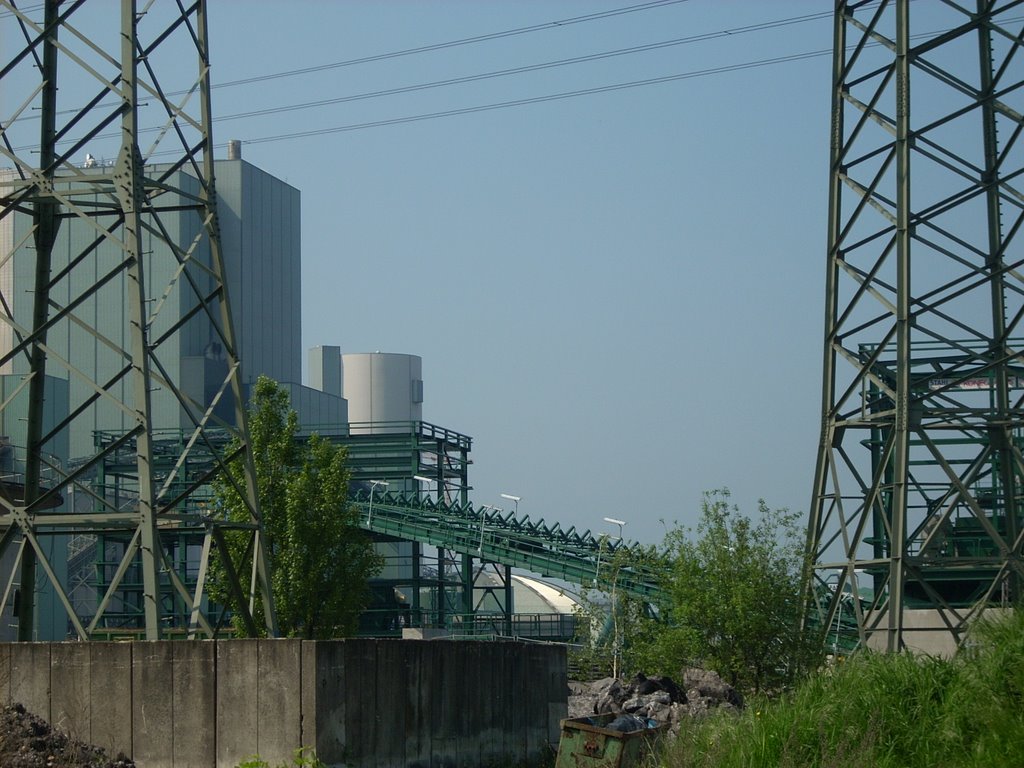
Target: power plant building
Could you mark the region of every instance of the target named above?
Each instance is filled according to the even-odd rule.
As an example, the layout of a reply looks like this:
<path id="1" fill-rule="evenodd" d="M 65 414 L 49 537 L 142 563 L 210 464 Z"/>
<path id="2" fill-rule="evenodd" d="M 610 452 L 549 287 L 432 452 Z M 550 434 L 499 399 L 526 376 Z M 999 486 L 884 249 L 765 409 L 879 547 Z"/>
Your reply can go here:
<path id="1" fill-rule="evenodd" d="M 348 419 L 345 402 L 341 396 L 302 386 L 300 191 L 239 158 L 237 151 L 232 159 L 216 161 L 218 212 L 227 291 L 245 392 L 263 374 L 284 385 L 302 422 L 341 425 Z M 122 250 L 80 216 L 63 217 L 53 247 L 51 274 L 60 274 L 77 254 L 90 252 L 90 272 L 68 269 L 67 296 L 51 295 L 57 305 L 85 295 L 71 310 L 80 322 L 56 324 L 46 338 L 48 351 L 46 410 L 48 423 L 53 424 L 82 409 L 71 425 L 43 447 L 65 468 L 95 453 L 98 441 L 123 434 L 134 422 L 118 403 L 131 402 L 130 378 L 116 376 L 127 364 L 121 351 L 130 348 L 128 277 L 118 268 L 124 257 Z M 175 441 L 215 401 L 215 416 L 231 422 L 235 413 L 230 390 L 223 391 L 228 359 L 206 314 L 193 312 L 183 280 L 204 281 L 204 269 L 182 269 L 181 263 L 192 260 L 209 268 L 211 257 L 198 215 L 182 198 L 200 192 L 198 180 L 182 169 L 171 174 L 171 189 L 160 202 L 165 209 L 182 203 L 182 211 L 160 213 L 167 238 L 154 237 L 151 218 L 143 215 L 143 272 L 151 302 L 147 308 L 150 340 L 163 337 L 151 392 L 155 443 Z M 31 215 L 15 212 L 0 219 L 0 286 L 17 328 L 31 328 L 36 265 Z M 70 546 L 68 573 L 58 573 L 74 602 L 84 612 L 97 601 L 91 586 L 97 566 L 89 542 L 56 537 L 57 546 Z M 15 417 L 24 410 L 8 408 L 0 428 L 0 461 L 19 463 L 19 450 L 24 454 L 24 425 Z M 0 385 L 6 399 L 17 392 L 30 370 L 27 358 L 13 355 L 0 368 Z M 66 626 L 53 624 L 45 602 L 53 597 L 44 592 L 37 613 L 36 639 L 64 639 Z M 14 326 L 0 323 L 0 356 L 8 356 L 16 342 Z M 19 180 L 15 170 L 0 168 L 0 197 Z M 184 404 L 159 382 L 161 376 L 178 383 L 190 403 Z M 110 173 L 109 164 L 92 162 L 76 170 L 85 175 Z M 93 382 L 112 381 L 113 398 L 97 397 Z M 169 169 L 166 165 L 146 165 L 146 175 L 155 178 Z M 90 500 L 64 498 L 67 511 Z M 0 640 L 9 639 L 11 622 L 4 620 Z M 56 183 L 70 187 L 74 178 Z"/>
<path id="2" fill-rule="evenodd" d="M 388 423 L 421 421 L 423 417 L 423 394 L 422 359 L 416 355 L 374 352 L 342 355 L 343 395 L 349 403 L 349 420 L 353 431 L 389 429 Z"/>
<path id="3" fill-rule="evenodd" d="M 302 387 L 300 191 L 241 159 L 216 161 L 219 218 L 228 292 L 244 385 L 249 388 L 260 374 L 267 375 L 288 388 L 303 421 L 345 421 L 346 415 L 342 398 Z M 150 337 L 157 337 L 184 320 L 186 331 L 162 346 L 161 365 L 170 379 L 181 382 L 187 394 L 203 409 L 212 402 L 225 377 L 225 356 L 207 318 L 201 314 L 186 318 L 185 295 L 175 282 L 184 279 L 178 261 L 189 257 L 208 265 L 211 259 L 204 243 L 190 253 L 203 224 L 193 210 L 161 216 L 180 252 L 176 255 L 147 231 L 145 275 L 151 286 L 173 286 L 150 308 Z M 107 281 L 104 277 L 124 256 L 108 239 L 96 244 L 94 282 L 101 286 L 73 312 L 92 326 L 62 326 L 48 336 L 48 347 L 93 381 L 105 381 L 126 364 L 116 350 L 128 348 L 127 277 L 122 273 Z M 30 239 L 31 217 L 18 214 L 0 219 L 0 279 L 17 325 L 30 328 L 35 261 Z M 91 429 L 79 428 L 69 436 L 68 460 L 93 452 L 94 432 L 125 430 L 129 418 L 117 405 L 101 400 L 91 405 Z M 76 216 L 62 222 L 53 251 L 53 272 L 65 269 L 72 254 L 83 252 L 97 237 L 95 231 Z M 190 424 L 180 402 L 157 385 L 151 393 L 156 422 L 160 429 L 179 429 Z M 92 386 L 58 366 L 51 366 L 54 375 L 68 381 L 68 407 L 74 410 L 94 397 Z M 0 374 L 22 376 L 28 372 L 28 361 L 13 357 L 0 370 Z M 174 184 L 198 195 L 199 183 L 183 171 L 176 171 Z M 0 355 L 11 350 L 14 330 L 8 325 L 0 326 Z M 233 404 L 222 395 L 217 414 L 231 419 Z M 0 189 L 15 178 L 14 170 L 0 171 Z M 104 171 L 99 167 L 78 169 L 83 173 Z M 130 400 L 127 392 L 117 392 L 121 401 Z M 164 170 L 161 166 L 152 166 L 151 174 Z"/>
<path id="4" fill-rule="evenodd" d="M 309 386 L 302 386 L 300 192 L 240 158 L 237 151 L 216 163 L 218 211 L 225 280 L 245 394 L 262 374 L 286 387 L 304 435 L 314 431 L 343 443 L 348 451 L 352 493 L 359 497 L 409 494 L 455 505 L 468 503 L 469 436 L 423 421 L 424 383 L 420 356 L 379 352 L 343 354 L 338 346 L 318 346 L 308 353 Z M 82 408 L 89 419 L 77 418 L 46 447 L 64 467 L 76 467 L 104 440 L 115 441 L 135 424 L 117 403 L 105 402 L 88 382 L 118 381 L 121 389 L 129 387 L 117 374 L 126 364 L 122 350 L 130 348 L 128 278 L 117 267 L 125 256 L 116 243 L 100 236 L 81 216 L 63 218 L 53 250 L 52 271 L 64 270 L 75 255 L 94 249 L 92 274 L 77 276 L 68 294 L 86 297 L 72 308 L 80 324 L 64 324 L 46 339 L 54 365 L 48 366 L 47 421 L 53 425 Z M 221 348 L 211 320 L 188 301 L 179 281 L 202 278 L 203 270 L 182 269 L 182 261 L 212 262 L 198 215 L 180 200 L 161 198 L 161 207 L 182 209 L 160 217 L 170 236 L 154 239 L 143 224 L 143 269 L 152 306 L 147 307 L 150 338 L 174 339 L 160 344 L 151 391 L 155 445 L 171 449 L 213 402 L 214 415 L 229 422 L 235 416 L 230 391 L 223 392 L 229 355 Z M 375 600 L 361 627 L 370 634 L 393 633 L 405 626 L 441 627 L 454 616 L 512 606 L 513 584 L 507 567 L 488 566 L 498 581 L 487 581 L 484 567 L 473 569 L 472 558 L 380 531 L 372 535 L 386 566 L 371 585 Z M 67 554 L 50 557 L 63 565 L 57 574 L 80 620 L 88 621 L 105 593 L 127 543 L 121 537 L 87 534 L 52 539 Z M 30 215 L 17 213 L 0 218 L 0 283 L 18 328 L 31 328 L 35 266 Z M 104 615 L 103 629 L 130 631 L 139 621 L 142 592 L 132 577 L 120 585 Z M 37 640 L 63 639 L 70 631 L 52 595 L 43 593 L 36 614 Z M 186 581 L 199 561 L 200 539 L 185 531 L 168 548 Z M 117 473 L 135 471 L 112 453 L 93 488 L 107 497 L 117 491 Z M 0 371 L 2 393 L 13 393 L 29 372 L 28 361 L 12 356 Z M 13 459 L 27 442 L 18 424 L 0 424 L 0 462 L 6 444 Z M 178 169 L 170 188 L 199 195 L 199 181 Z M 63 510 L 88 511 L 92 502 L 86 494 L 64 494 Z M 14 329 L 0 325 L 0 356 L 13 350 Z M 177 383 L 190 402 L 182 402 L 159 383 L 162 376 Z M 0 192 L 16 178 L 13 171 L 0 171 Z M 180 614 L 167 607 L 168 629 L 180 625 Z M 103 162 L 77 170 L 85 174 L 106 172 Z M 147 176 L 166 172 L 166 166 L 146 166 Z M 131 392 L 118 390 L 116 401 L 131 403 Z M 6 621 L 0 640 L 13 639 Z"/>

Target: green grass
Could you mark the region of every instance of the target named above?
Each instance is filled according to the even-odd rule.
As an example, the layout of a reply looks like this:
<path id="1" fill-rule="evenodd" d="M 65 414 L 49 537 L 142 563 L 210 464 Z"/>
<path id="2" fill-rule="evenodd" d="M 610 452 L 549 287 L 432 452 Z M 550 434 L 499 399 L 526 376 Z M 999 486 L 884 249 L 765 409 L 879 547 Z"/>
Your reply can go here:
<path id="1" fill-rule="evenodd" d="M 667 745 L 660 762 L 664 768 L 859 768 L 869 765 L 881 768 L 994 768 L 1024 765 L 1024 612 L 1016 611 L 1001 620 L 981 623 L 974 629 L 968 648 L 951 661 L 909 655 L 860 653 L 833 668 L 811 676 L 792 693 L 775 701 L 754 700 L 740 716 L 717 716 L 685 728 L 676 741 Z"/>
<path id="2" fill-rule="evenodd" d="M 280 764 L 277 768 L 326 768 L 323 762 L 318 759 L 312 749 L 306 748 L 302 748 L 295 751 L 292 762 Z M 257 755 L 254 755 L 241 763 L 235 768 L 275 768 L 268 763 Z"/>

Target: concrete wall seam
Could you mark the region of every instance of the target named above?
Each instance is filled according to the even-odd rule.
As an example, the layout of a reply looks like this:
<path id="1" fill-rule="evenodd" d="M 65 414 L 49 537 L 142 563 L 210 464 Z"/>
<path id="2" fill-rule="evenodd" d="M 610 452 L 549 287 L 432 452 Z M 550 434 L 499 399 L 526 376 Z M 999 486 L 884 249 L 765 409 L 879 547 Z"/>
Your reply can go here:
<path id="1" fill-rule="evenodd" d="M 101 746 L 111 757 L 124 752 L 141 768 L 231 768 L 257 754 L 272 765 L 289 763 L 297 748 L 312 748 L 330 768 L 353 765 L 362 768 L 420 768 L 433 765 L 472 766 L 501 763 L 538 764 L 559 737 L 559 719 L 566 717 L 567 668 L 565 647 L 507 642 L 392 640 L 305 641 L 296 639 L 257 640 L 17 643 L 0 644 L 0 698 L 6 704 L 17 702 L 75 738 Z"/>

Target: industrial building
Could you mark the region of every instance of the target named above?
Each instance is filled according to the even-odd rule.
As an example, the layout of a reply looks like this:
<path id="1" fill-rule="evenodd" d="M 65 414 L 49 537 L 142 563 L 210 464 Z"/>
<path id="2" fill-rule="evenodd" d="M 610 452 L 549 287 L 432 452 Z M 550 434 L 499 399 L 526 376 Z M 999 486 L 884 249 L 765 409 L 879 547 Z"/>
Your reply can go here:
<path id="1" fill-rule="evenodd" d="M 303 422 L 340 425 L 347 421 L 346 403 L 340 395 L 302 386 L 300 208 L 300 191 L 243 160 L 234 143 L 229 159 L 216 161 L 218 203 L 227 285 L 245 389 L 264 374 L 285 386 Z M 64 368 L 55 366 L 47 376 L 46 423 L 56 426 L 70 414 L 79 414 L 71 425 L 43 446 L 58 464 L 72 468 L 105 440 L 118 440 L 129 427 L 131 415 L 117 404 L 131 398 L 124 377 L 111 385 L 116 398 L 97 398 L 94 382 L 112 381 L 125 364 L 121 351 L 129 347 L 128 278 L 114 269 L 124 256 L 114 241 L 101 238 L 85 219 L 69 217 L 58 227 L 50 271 L 69 274 L 68 296 L 87 295 L 74 309 L 80 324 L 55 325 L 46 339 L 50 355 L 68 362 Z M 181 433 L 213 403 L 215 417 L 232 422 L 234 409 L 230 390 L 223 391 L 227 362 L 209 317 L 191 310 L 183 287 L 182 255 L 209 266 L 208 244 L 200 237 L 204 222 L 183 203 L 187 193 L 198 194 L 198 181 L 184 169 L 173 170 L 159 164 L 145 167 L 151 176 L 169 175 L 171 191 L 164 207 L 182 206 L 182 212 L 163 215 L 159 224 L 170 236 L 165 240 L 154 236 L 155 221 L 146 221 L 144 274 L 151 286 L 170 286 L 149 310 L 151 337 L 167 336 L 160 350 L 159 376 L 179 383 L 188 400 L 182 401 L 172 387 L 153 386 L 151 391 L 156 449 L 181 441 Z M 14 327 L 32 328 L 35 261 L 31 216 L 16 213 L 0 218 L 0 284 L 14 324 L 0 325 L 0 356 L 8 355 L 16 341 Z M 53 537 L 51 547 L 70 546 L 68 572 L 61 570 L 68 557 L 53 558 L 78 611 L 88 612 L 88 604 L 95 604 L 97 582 L 101 583 L 106 551 L 97 558 L 94 534 L 83 537 Z M 6 408 L 0 434 L 12 467 L 17 465 L 19 446 L 26 445 L 23 420 L 16 417 L 28 409 Z M 44 586 L 34 637 L 38 639 L 63 639 L 67 630 Z M 31 368 L 28 358 L 14 355 L 0 368 L 0 384 L 6 396 L 27 397 L 21 388 Z M 130 493 L 116 487 L 118 455 L 114 454 L 93 480 L 94 488 L 103 495 Z M 92 253 L 92 270 L 72 272 L 68 264 L 81 252 Z M 90 158 L 78 171 L 85 175 L 108 173 L 110 164 Z M 91 503 L 82 493 L 64 500 L 65 508 L 81 511 Z M 0 191 L 18 180 L 15 170 L 0 170 Z M 1 618 L 0 639 L 10 636 L 14 617 Z"/>
<path id="2" fill-rule="evenodd" d="M 303 421 L 343 422 L 348 418 L 342 398 L 302 387 L 300 208 L 300 191 L 237 157 L 216 162 L 219 216 L 229 294 L 244 383 L 250 386 L 260 374 L 268 376 L 288 388 Z M 122 275 L 103 283 L 107 271 L 123 257 L 110 241 L 100 241 L 94 249 L 96 268 L 88 278 L 103 285 L 76 309 L 77 316 L 90 319 L 96 332 L 84 327 L 58 328 L 48 336 L 48 346 L 92 381 L 103 381 L 124 364 L 114 350 L 128 345 L 127 279 Z M 206 316 L 185 317 L 184 291 L 175 286 L 152 309 L 151 334 L 158 336 L 183 321 L 187 329 L 160 358 L 167 377 L 184 383 L 189 394 L 198 404 L 209 405 L 223 379 L 224 355 Z M 27 237 L 33 223 L 28 216 L 13 215 L 0 220 L 0 253 L 14 255 L 0 264 L 0 281 L 13 304 L 11 312 L 20 326 L 31 327 L 34 252 Z M 113 404 L 101 401 L 90 407 L 91 429 L 77 426 L 69 436 L 68 459 L 92 452 L 95 431 L 123 431 L 126 417 Z M 96 233 L 79 219 L 68 219 L 58 230 L 52 270 L 66 270 L 70 258 L 96 241 Z M 153 285 L 174 285 L 179 260 L 150 233 L 144 274 Z M 183 407 L 168 391 L 157 388 L 151 394 L 159 425 L 168 429 L 187 426 Z M 172 239 L 184 253 L 197 242 L 202 223 L 192 211 L 172 215 Z M 66 375 L 69 410 L 77 409 L 94 394 L 86 379 Z M 15 357 L 0 370 L 1 374 L 23 376 L 28 372 L 28 361 Z M 198 193 L 197 184 L 184 169 L 174 172 L 174 186 Z M 0 354 L 12 348 L 12 326 L 0 326 Z M 226 397 L 218 404 L 218 412 L 227 418 L 233 406 Z M 0 172 L 0 186 L 16 177 L 11 170 Z M 85 174 L 103 172 L 103 166 L 79 169 Z M 208 263 L 210 254 L 198 253 L 199 260 Z M 157 175 L 166 169 L 156 164 L 151 171 Z"/>
<path id="3" fill-rule="evenodd" d="M 308 351 L 308 386 L 302 386 L 300 192 L 242 159 L 237 142 L 230 143 L 228 159 L 215 161 L 221 241 L 244 392 L 263 374 L 286 387 L 304 434 L 318 432 L 348 446 L 354 491 L 387 500 L 409 496 L 438 503 L 468 504 L 471 437 L 423 420 L 424 385 L 421 359 L 416 355 L 374 352 L 342 354 L 340 346 L 320 346 Z M 76 254 L 93 247 L 96 269 L 76 278 L 99 285 L 75 310 L 91 327 L 63 326 L 47 340 L 54 354 L 70 362 L 67 370 L 48 377 L 48 423 L 56 424 L 75 411 L 88 412 L 57 435 L 47 447 L 57 463 L 67 468 L 123 438 L 130 417 L 112 401 L 95 401 L 92 382 L 110 380 L 124 362 L 117 353 L 129 345 L 126 276 L 105 279 L 105 270 L 123 256 L 114 243 L 97 239 L 86 221 L 69 217 L 58 230 L 52 269 L 61 271 Z M 386 565 L 372 586 L 373 602 L 360 627 L 366 634 L 399 634 L 405 627 L 449 627 L 452 617 L 478 613 L 486 626 L 509 632 L 515 592 L 545 608 L 543 615 L 567 615 L 567 619 L 524 618 L 533 635 L 565 637 L 571 630 L 571 599 L 537 602 L 537 595 L 558 593 L 512 575 L 511 568 L 380 532 L 372 534 Z M 174 461 L 192 419 L 212 405 L 216 417 L 231 421 L 234 405 L 223 388 L 226 360 L 208 317 L 191 311 L 176 285 L 177 250 L 207 263 L 198 215 L 185 207 L 171 218 L 169 241 L 149 238 L 145 272 L 154 285 L 170 285 L 152 311 L 151 333 L 158 336 L 174 326 L 186 329 L 161 349 L 160 375 L 179 382 L 190 402 L 184 402 L 169 388 L 153 387 L 155 461 Z M 128 544 L 125 534 L 86 533 L 51 537 L 52 546 L 68 550 L 52 558 L 77 615 L 88 620 L 110 585 Z M 31 328 L 33 264 L 29 216 L 17 214 L 0 219 L 0 252 L 12 255 L 0 265 L 0 277 L 18 324 Z M 98 629 L 112 636 L 142 626 L 142 578 L 134 567 L 118 583 Z M 130 444 L 109 452 L 92 479 L 92 489 L 120 507 L 133 504 L 134 452 Z M 184 583 L 194 582 L 200 561 L 201 536 L 183 529 L 167 547 Z M 71 631 L 44 579 L 34 638 L 63 639 Z M 27 359 L 12 357 L 0 373 L 0 387 L 13 393 L 29 372 Z M 165 584 L 165 623 L 168 630 L 184 624 L 185 607 Z M 26 443 L 16 419 L 1 426 L 9 452 Z M 66 511 L 87 511 L 92 503 L 87 494 L 68 493 L 63 501 Z M 198 193 L 186 170 L 173 170 L 174 187 Z M 10 324 L 0 331 L 0 355 L 10 350 L 14 340 Z M 16 619 L 9 615 L 0 628 L 0 639 L 13 639 Z M 80 172 L 101 174 L 108 164 L 92 159 Z M 0 184 L 16 179 L 12 171 L 1 171 Z M 146 173 L 167 174 L 168 168 L 154 164 Z"/>

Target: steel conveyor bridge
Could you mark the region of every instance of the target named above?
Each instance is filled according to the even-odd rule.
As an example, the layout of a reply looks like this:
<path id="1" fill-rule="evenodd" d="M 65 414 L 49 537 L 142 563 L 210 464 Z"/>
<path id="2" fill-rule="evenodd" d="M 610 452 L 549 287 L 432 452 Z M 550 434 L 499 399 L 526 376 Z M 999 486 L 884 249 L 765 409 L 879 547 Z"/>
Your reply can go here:
<path id="1" fill-rule="evenodd" d="M 651 601 L 661 592 L 654 568 L 638 565 L 623 565 L 615 558 L 626 550 L 640 552 L 640 545 L 621 541 L 605 535 L 595 537 L 589 530 L 579 533 L 573 527 L 563 530 L 558 522 L 547 526 L 542 519 L 533 523 L 527 514 L 519 518 L 513 513 L 454 502 L 437 501 L 418 493 L 373 492 L 361 489 L 352 493 L 352 501 L 361 511 L 360 527 L 370 532 L 437 547 L 505 566 L 521 568 L 537 574 L 583 585 L 616 590 Z"/>

